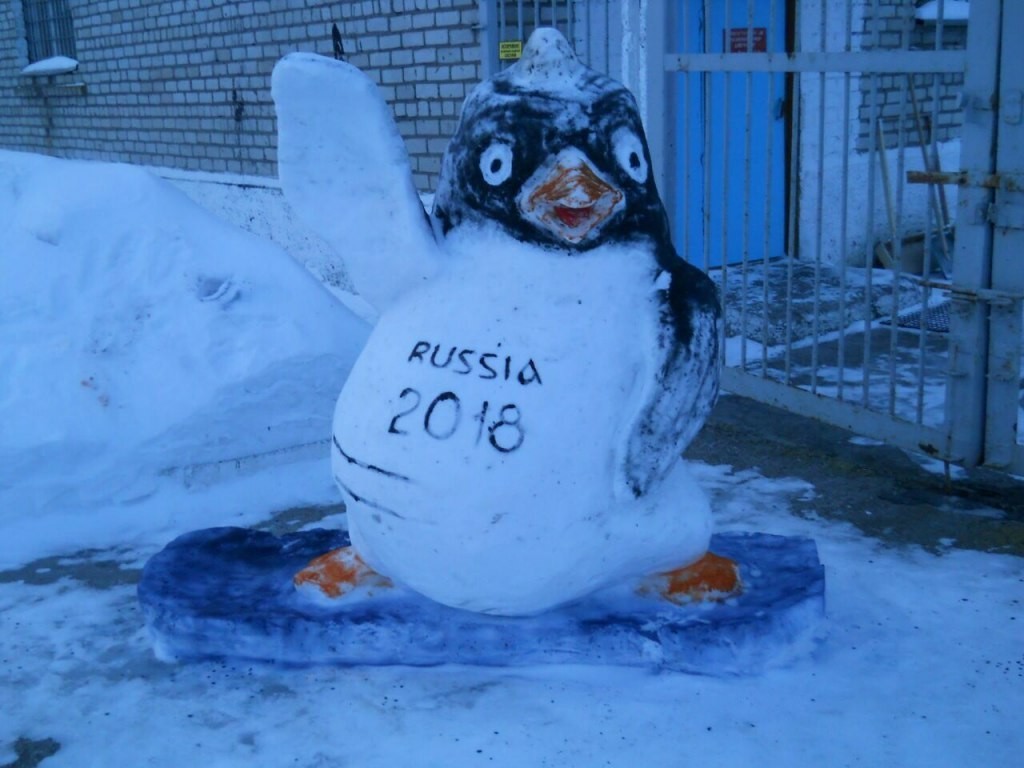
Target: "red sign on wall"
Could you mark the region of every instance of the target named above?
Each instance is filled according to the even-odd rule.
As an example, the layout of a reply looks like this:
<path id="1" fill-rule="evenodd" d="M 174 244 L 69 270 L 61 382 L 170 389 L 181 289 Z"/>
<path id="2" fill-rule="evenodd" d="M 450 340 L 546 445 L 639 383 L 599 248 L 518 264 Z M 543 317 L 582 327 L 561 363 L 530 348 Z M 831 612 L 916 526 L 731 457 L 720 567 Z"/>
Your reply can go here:
<path id="1" fill-rule="evenodd" d="M 723 31 L 723 46 L 728 53 L 752 52 L 767 52 L 767 29 L 763 27 L 745 28 L 731 28 Z"/>

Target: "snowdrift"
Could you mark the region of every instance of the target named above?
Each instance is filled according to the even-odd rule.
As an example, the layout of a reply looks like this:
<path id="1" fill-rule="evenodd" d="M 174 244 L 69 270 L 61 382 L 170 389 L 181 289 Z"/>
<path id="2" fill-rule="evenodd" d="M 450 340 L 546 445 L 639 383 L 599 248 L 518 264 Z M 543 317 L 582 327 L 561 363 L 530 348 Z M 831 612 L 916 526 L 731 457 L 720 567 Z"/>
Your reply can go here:
<path id="1" fill-rule="evenodd" d="M 22 153 L 0 152 L 0 228 L 4 233 L 0 269 L 0 516 L 58 505 L 63 510 L 108 500 L 123 501 L 146 495 L 153 478 L 204 464 L 274 452 L 329 439 L 333 403 L 369 330 L 280 248 L 227 225 L 190 201 L 183 193 L 143 169 L 126 165 L 62 160 Z"/>

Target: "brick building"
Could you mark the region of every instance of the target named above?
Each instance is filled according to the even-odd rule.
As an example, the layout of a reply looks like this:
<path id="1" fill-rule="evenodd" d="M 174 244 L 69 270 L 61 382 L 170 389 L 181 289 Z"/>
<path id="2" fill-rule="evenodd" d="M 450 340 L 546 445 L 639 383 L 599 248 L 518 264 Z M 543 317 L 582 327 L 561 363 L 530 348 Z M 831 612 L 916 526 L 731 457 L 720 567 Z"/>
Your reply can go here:
<path id="1" fill-rule="evenodd" d="M 900 143 L 899 132 L 903 130 L 905 143 L 917 138 L 918 127 L 914 118 L 911 89 L 928 138 L 933 130 L 937 141 L 947 141 L 958 137 L 962 115 L 958 98 L 963 85 L 963 75 L 959 73 L 939 74 L 939 103 L 935 105 L 935 84 L 930 76 L 919 75 L 912 78 L 891 74 L 880 74 L 874 82 L 869 77 L 861 81 L 862 98 L 859 113 L 861 127 L 858 136 L 858 148 L 864 151 L 872 142 L 870 126 L 872 115 L 875 110 L 884 122 L 883 135 L 886 146 L 893 147 Z M 967 25 L 960 19 L 946 22 L 940 26 L 916 19 L 916 4 L 899 0 L 880 0 L 873 13 L 864 12 L 857 37 L 861 50 L 956 50 L 965 48 Z"/>
<path id="2" fill-rule="evenodd" d="M 704 106 L 684 103 L 674 84 L 701 73 L 675 74 L 659 65 L 671 51 L 722 51 L 722 39 L 686 40 L 686 29 L 704 28 L 703 14 L 726 12 L 725 25 L 734 33 L 765 26 L 753 13 L 773 14 L 766 27 L 780 50 L 829 51 L 915 50 L 931 48 L 940 33 L 943 48 L 963 47 L 964 23 L 928 24 L 918 18 L 922 0 L 672 0 L 363 0 L 14 0 L 0 5 L 0 147 L 75 158 L 122 161 L 160 168 L 163 175 L 241 175 L 274 186 L 276 130 L 269 76 L 277 59 L 293 50 L 343 55 L 378 82 L 405 138 L 417 187 L 426 194 L 434 189 L 441 159 L 468 89 L 497 67 L 500 42 L 521 41 L 539 24 L 553 24 L 565 31 L 583 60 L 625 82 L 638 96 L 663 194 L 676 206 L 688 205 L 680 168 L 706 151 L 685 155 L 680 148 L 686 134 L 716 136 L 725 130 Z M 814 177 L 828 153 L 837 151 L 851 132 L 850 151 L 857 154 L 849 178 L 834 181 L 851 189 L 854 209 L 863 190 L 880 127 L 884 144 L 892 150 L 921 142 L 908 100 L 911 82 L 931 138 L 946 142 L 959 134 L 959 75 L 912 80 L 895 74 L 853 78 L 852 120 L 843 119 L 844 82 L 841 75 L 808 73 L 773 91 L 771 108 L 785 123 L 785 135 L 768 154 L 779 167 L 773 178 L 786 177 L 785 199 L 793 188 L 799 239 L 787 235 L 786 252 L 804 256 L 822 225 L 808 219 L 830 193 Z M 829 252 L 866 252 L 865 237 Z M 703 75 L 708 88 L 720 88 L 721 76 Z M 742 85 L 742 74 L 731 78 L 734 99 Z M 740 214 L 727 227 L 748 226 Z M 781 228 L 784 206 L 775 205 Z M 908 216 L 922 204 L 910 201 Z M 701 246 L 703 234 L 691 236 Z"/>
<path id="3" fill-rule="evenodd" d="M 121 161 L 176 169 L 275 176 L 275 120 L 268 79 L 276 60 L 290 51 L 310 51 L 333 56 L 332 26 L 337 25 L 347 60 L 368 72 L 380 85 L 405 135 L 419 188 L 431 189 L 466 90 L 480 79 L 479 9 L 476 0 L 314 0 L 300 1 L 269 0 L 188 2 L 184 0 L 15 0 L 0 7 L 0 146 L 72 157 Z M 75 70 L 22 74 L 28 64 L 61 53 L 79 61 Z"/>

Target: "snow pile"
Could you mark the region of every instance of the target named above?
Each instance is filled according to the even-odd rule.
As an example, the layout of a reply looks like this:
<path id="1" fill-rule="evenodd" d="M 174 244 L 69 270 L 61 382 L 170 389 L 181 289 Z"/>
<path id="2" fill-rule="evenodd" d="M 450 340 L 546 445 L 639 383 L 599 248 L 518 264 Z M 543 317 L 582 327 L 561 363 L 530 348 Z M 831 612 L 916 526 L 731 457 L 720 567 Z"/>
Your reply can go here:
<path id="1" fill-rule="evenodd" d="M 158 472 L 270 452 L 327 439 L 333 402 L 368 331 L 281 249 L 226 225 L 147 172 L 130 166 L 67 161 L 4 151 L 0 155 L 0 225 L 5 241 L 0 257 L 0 449 L 0 517 L 29 509 L 81 507 L 109 498 L 127 500 L 149 493 Z"/>
<path id="2" fill-rule="evenodd" d="M 24 75 L 31 75 L 36 76 L 61 74 L 73 71 L 78 68 L 79 63 L 76 59 L 64 56 L 54 56 L 31 63 L 20 71 Z"/>
<path id="3" fill-rule="evenodd" d="M 965 22 L 969 19 L 970 7 L 969 0 L 929 0 L 918 7 L 915 11 L 915 18 L 920 21 L 938 21 L 940 17 L 943 21 Z"/>

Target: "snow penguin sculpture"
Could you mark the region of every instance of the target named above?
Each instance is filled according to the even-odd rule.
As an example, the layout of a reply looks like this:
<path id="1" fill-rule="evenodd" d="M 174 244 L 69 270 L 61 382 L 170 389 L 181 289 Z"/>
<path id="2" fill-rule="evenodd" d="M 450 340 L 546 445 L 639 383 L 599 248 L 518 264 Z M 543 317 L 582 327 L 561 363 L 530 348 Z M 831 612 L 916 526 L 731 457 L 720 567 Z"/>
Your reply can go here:
<path id="1" fill-rule="evenodd" d="M 429 222 L 413 189 L 404 148 L 387 107 L 371 82 L 352 66 L 308 54 L 286 56 L 274 71 L 274 97 L 278 108 L 280 177 L 289 200 L 337 247 L 357 288 L 378 310 L 380 317 L 339 398 L 334 419 L 331 466 L 346 501 L 352 548 L 326 554 L 297 575 L 296 582 L 338 596 L 360 583 L 384 583 L 382 575 L 448 606 L 492 614 L 521 615 L 539 612 L 627 579 L 709 562 L 710 505 L 679 455 L 701 427 L 717 396 L 719 307 L 712 281 L 676 255 L 650 167 L 651 161 L 634 98 L 622 85 L 582 65 L 557 30 L 539 29 L 531 36 L 518 63 L 479 85 L 469 96 L 446 154 Z M 308 114 L 311 93 L 349 105 L 346 115 Z M 672 579 L 691 570 L 661 576 L 662 591 L 672 592 Z M 733 565 L 725 562 L 726 582 L 736 577 Z"/>

